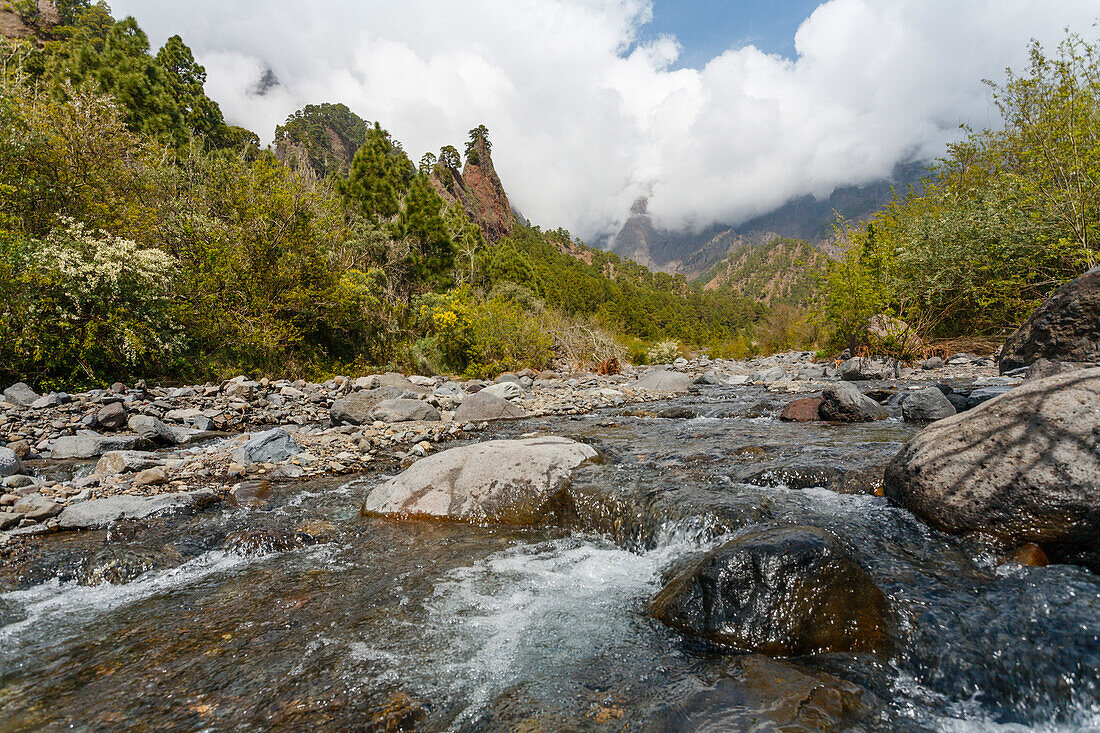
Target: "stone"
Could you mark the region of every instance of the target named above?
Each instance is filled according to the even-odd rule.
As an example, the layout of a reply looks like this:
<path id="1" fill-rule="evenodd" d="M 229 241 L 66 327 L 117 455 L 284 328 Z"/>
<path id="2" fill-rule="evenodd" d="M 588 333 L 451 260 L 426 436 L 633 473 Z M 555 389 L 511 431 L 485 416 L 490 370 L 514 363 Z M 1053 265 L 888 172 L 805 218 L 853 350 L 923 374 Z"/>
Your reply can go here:
<path id="1" fill-rule="evenodd" d="M 888 647 L 886 597 L 835 536 L 818 528 L 806 526 L 766 526 L 753 528 L 680 568 L 651 602 L 648 613 L 679 631 L 736 649 L 776 656 L 795 656 L 828 652 L 867 652 Z"/>
<path id="2" fill-rule="evenodd" d="M 821 398 L 801 398 L 790 401 L 784 408 L 780 416 L 780 420 L 791 422 L 805 422 L 816 421 L 821 419 L 818 413 L 819 408 L 822 403 Z"/>
<path id="3" fill-rule="evenodd" d="M 30 404 L 30 407 L 34 409 L 46 409 L 58 406 L 60 403 L 60 399 L 57 393 L 50 393 L 50 394 L 42 396 L 37 399 Z"/>
<path id="4" fill-rule="evenodd" d="M 6 478 L 18 474 L 22 474 L 24 470 L 22 463 L 18 455 L 11 448 L 3 447 L 0 450 L 0 478 Z"/>
<path id="5" fill-rule="evenodd" d="M 1066 363 L 1056 360 L 1052 360 L 1044 358 L 1040 358 L 1029 366 L 1024 377 L 1024 381 L 1031 381 L 1044 378 L 1065 372 L 1074 371 L 1080 368 L 1073 364 Z"/>
<path id="6" fill-rule="evenodd" d="M 390 423 L 412 421 L 441 421 L 441 415 L 434 407 L 423 400 L 411 399 L 393 399 L 383 401 L 377 404 L 372 414 L 372 419 Z"/>
<path id="7" fill-rule="evenodd" d="M 127 450 L 143 450 L 153 447 L 151 441 L 141 436 L 124 434 L 109 436 L 104 436 L 96 434 L 79 434 L 75 436 L 63 436 L 54 440 L 51 449 L 51 455 L 53 459 L 86 459 L 100 456 L 110 451 Z"/>
<path id="8" fill-rule="evenodd" d="M 154 548 L 137 545 L 116 543 L 108 543 L 85 561 L 77 579 L 79 585 L 94 586 L 106 583 L 118 585 L 129 582 L 150 571 L 168 569 L 181 563 L 183 559 L 179 553 L 165 548 Z"/>
<path id="9" fill-rule="evenodd" d="M 790 379 L 790 374 L 783 368 L 779 366 L 775 366 L 765 370 L 754 373 L 751 377 L 752 382 L 769 383 L 777 381 L 786 381 Z"/>
<path id="10" fill-rule="evenodd" d="M 135 486 L 150 486 L 161 485 L 168 482 L 168 477 L 166 472 L 163 467 L 156 467 L 148 468 L 140 471 L 135 474 L 132 481 Z"/>
<path id="11" fill-rule="evenodd" d="M 334 425 L 346 424 L 355 425 L 369 424 L 373 420 L 372 415 L 374 409 L 381 401 L 401 398 L 402 390 L 391 386 L 384 386 L 374 389 L 357 391 L 335 401 L 330 408 L 330 417 Z"/>
<path id="12" fill-rule="evenodd" d="M 62 511 L 62 506 L 50 499 L 36 492 L 23 497 L 15 503 L 14 508 L 16 512 L 31 520 L 39 522 L 57 515 Z"/>
<path id="13" fill-rule="evenodd" d="M 255 389 L 260 385 L 242 376 L 236 377 L 228 381 L 223 388 L 223 393 L 228 397 L 237 398 L 246 401 L 250 401 L 253 397 Z"/>
<path id="14" fill-rule="evenodd" d="M 933 386 L 910 393 L 902 400 L 901 404 L 903 419 L 908 422 L 930 422 L 946 418 L 956 414 L 956 409 L 940 389 Z"/>
<path id="15" fill-rule="evenodd" d="M 920 362 L 919 366 L 924 370 L 931 370 L 941 368 L 944 366 L 944 362 L 941 357 L 935 356 L 936 357 L 931 357 Z"/>
<path id="16" fill-rule="evenodd" d="M 884 419 L 888 416 L 887 411 L 875 401 L 862 394 L 858 388 L 848 382 L 840 382 L 827 386 L 822 393 L 822 401 L 818 411 L 821 418 L 825 420 L 844 422 L 866 422 Z"/>
<path id="17" fill-rule="evenodd" d="M 378 375 L 367 375 L 369 376 L 360 377 L 354 380 L 353 384 L 354 390 L 369 390 L 374 389 L 380 386 Z"/>
<path id="18" fill-rule="evenodd" d="M 710 386 L 719 385 L 721 382 L 717 375 L 714 371 L 709 371 L 700 375 L 693 380 L 693 385 Z"/>
<path id="19" fill-rule="evenodd" d="M 4 478 L 2 484 L 5 488 L 12 489 L 18 489 L 25 488 L 36 485 L 34 479 L 29 476 L 21 474 L 16 474 Z"/>
<path id="20" fill-rule="evenodd" d="M 125 405 L 121 402 L 112 402 L 102 407 L 96 414 L 96 423 L 101 429 L 113 431 L 118 430 L 127 425 L 127 411 Z"/>
<path id="21" fill-rule="evenodd" d="M 1041 548 L 1036 543 L 1026 543 L 1015 550 L 1009 559 L 1010 562 L 1027 567 L 1043 567 L 1049 565 L 1049 560 Z"/>
<path id="22" fill-rule="evenodd" d="M 872 350 L 888 347 L 890 351 L 898 352 L 919 353 L 923 348 L 923 342 L 912 327 L 901 319 L 885 314 L 878 314 L 871 317 L 864 328 L 865 339 Z"/>
<path id="23" fill-rule="evenodd" d="M 454 422 L 461 423 L 489 421 L 522 418 L 526 416 L 526 412 L 523 407 L 492 394 L 488 394 L 483 390 L 465 399 L 455 412 Z"/>
<path id="24" fill-rule="evenodd" d="M 454 399 L 461 400 L 467 396 L 461 385 L 456 382 L 447 382 L 434 389 L 433 395 L 437 397 L 446 397 Z"/>
<path id="25" fill-rule="evenodd" d="M 158 419 L 147 415 L 132 415 L 127 422 L 128 428 L 133 432 L 153 442 L 164 445 L 172 445 L 179 442 L 178 437 L 173 429 Z"/>
<path id="26" fill-rule="evenodd" d="M 934 423 L 915 435 L 885 469 L 885 495 L 937 529 L 952 534 L 979 533 L 1013 547 L 1034 542 L 1055 562 L 1073 562 L 1100 571 L 1100 367 L 1067 373 L 1025 383 L 966 412 Z"/>
<path id="27" fill-rule="evenodd" d="M 100 476 L 114 475 L 123 473 L 141 471 L 159 465 L 160 461 L 156 453 L 147 451 L 112 451 L 104 454 L 97 463 L 94 470 L 94 474 Z"/>
<path id="28" fill-rule="evenodd" d="M 502 381 L 497 383 L 490 385 L 481 390 L 480 394 L 490 394 L 501 398 L 510 400 L 519 398 L 523 396 L 525 392 L 523 388 L 517 382 L 509 381 Z"/>
<path id="29" fill-rule="evenodd" d="M 25 407 L 29 406 L 39 398 L 39 395 L 32 390 L 28 385 L 22 382 L 18 382 L 5 389 L 3 393 L 4 400 L 12 404 Z"/>
<path id="30" fill-rule="evenodd" d="M 1100 363 L 1100 267 L 1095 267 L 1083 275 L 1059 287 L 1032 314 L 1023 325 L 1007 339 L 1000 352 L 998 367 L 1001 373 L 1031 364 L 1040 358 L 1074 362 Z"/>
<path id="31" fill-rule="evenodd" d="M 651 371 L 631 385 L 636 390 L 643 390 L 659 392 L 683 392 L 688 390 L 692 382 L 692 378 L 688 374 L 659 369 Z"/>
<path id="32" fill-rule="evenodd" d="M 597 461 L 600 454 L 591 446 L 561 437 L 539 437 L 514 440 L 498 440 L 453 448 L 419 460 L 402 473 L 372 490 L 363 505 L 364 512 L 413 516 L 434 516 L 466 521 L 520 525 L 534 524 L 575 511 L 568 490 L 573 473 L 578 467 Z"/>
<path id="33" fill-rule="evenodd" d="M 30 453 L 31 446 L 29 442 L 25 440 L 17 440 L 8 443 L 7 448 L 11 450 L 21 459 L 26 458 Z"/>
<path id="34" fill-rule="evenodd" d="M 1012 389 L 1012 386 L 1004 385 L 999 386 L 981 387 L 970 392 L 967 396 L 967 409 L 971 409 L 987 401 L 1004 394 Z"/>
<path id="35" fill-rule="evenodd" d="M 101 529 L 121 519 L 147 519 L 164 513 L 190 509 L 199 510 L 216 503 L 219 499 L 212 489 L 201 489 L 196 491 L 171 493 L 150 497 L 142 497 L 123 494 L 99 499 L 93 499 L 66 506 L 59 516 L 59 528 L 64 529 Z"/>
<path id="36" fill-rule="evenodd" d="M 246 508 L 257 508 L 265 505 L 271 496 L 271 486 L 269 481 L 265 480 L 246 481 L 236 485 L 229 492 L 231 500 L 235 505 Z"/>
<path id="37" fill-rule="evenodd" d="M 381 387 L 389 387 L 402 391 L 400 392 L 410 391 L 419 394 L 429 394 L 431 389 L 415 385 L 402 374 L 394 372 L 389 372 L 377 377 Z"/>
<path id="38" fill-rule="evenodd" d="M 833 465 L 823 465 L 788 463 L 759 467 L 751 465 L 735 472 L 731 478 L 740 483 L 747 483 L 759 486 L 781 487 L 796 490 L 819 487 L 838 493 L 849 494 L 880 495 L 882 487 L 882 469 L 871 466 L 852 468 L 844 468 Z"/>
<path id="39" fill-rule="evenodd" d="M 233 452 L 232 457 L 233 461 L 243 466 L 248 466 L 255 463 L 277 463 L 287 460 L 302 451 L 284 428 L 275 428 L 268 431 L 252 434 L 247 441 Z"/>
<path id="40" fill-rule="evenodd" d="M 880 360 L 861 357 L 854 357 L 845 361 L 836 369 L 840 379 L 846 381 L 879 380 L 893 378 L 893 370 Z"/>

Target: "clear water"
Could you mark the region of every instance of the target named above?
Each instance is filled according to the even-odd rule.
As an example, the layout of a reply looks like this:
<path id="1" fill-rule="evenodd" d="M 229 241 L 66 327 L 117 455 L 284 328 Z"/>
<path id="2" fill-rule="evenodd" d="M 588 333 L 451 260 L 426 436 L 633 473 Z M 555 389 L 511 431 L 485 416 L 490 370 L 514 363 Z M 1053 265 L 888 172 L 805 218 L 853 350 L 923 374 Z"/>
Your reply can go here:
<path id="1" fill-rule="evenodd" d="M 556 730 L 738 730 L 767 712 L 719 704 L 718 681 L 728 655 L 669 631 L 643 613 L 671 562 L 718 542 L 723 531 L 762 521 L 818 525 L 843 537 L 891 600 L 894 651 L 877 655 L 821 655 L 795 661 L 863 686 L 874 703 L 857 730 L 967 731 L 1100 730 L 1100 579 L 1078 567 L 999 567 L 987 547 L 937 534 L 875 495 L 742 484 L 735 479 L 763 467 L 822 466 L 862 475 L 884 465 L 913 431 L 900 422 L 845 426 L 783 424 L 773 418 L 782 401 L 752 388 L 717 388 L 669 403 L 693 409 L 700 417 L 673 420 L 625 415 L 623 410 L 505 424 L 492 438 L 534 433 L 564 435 L 596 444 L 608 459 L 578 475 L 577 493 L 602 497 L 601 507 L 572 526 L 523 530 L 358 517 L 358 503 L 384 475 L 277 485 L 270 503 L 260 511 L 221 509 L 100 532 L 55 535 L 9 559 L 0 570 L 0 730 L 242 730 L 291 729 Z M 165 553 L 175 560 L 124 585 L 79 585 L 83 559 L 108 544 Z M 310 519 L 333 523 L 323 542 L 280 551 Z M 234 542 L 242 531 L 288 542 Z"/>

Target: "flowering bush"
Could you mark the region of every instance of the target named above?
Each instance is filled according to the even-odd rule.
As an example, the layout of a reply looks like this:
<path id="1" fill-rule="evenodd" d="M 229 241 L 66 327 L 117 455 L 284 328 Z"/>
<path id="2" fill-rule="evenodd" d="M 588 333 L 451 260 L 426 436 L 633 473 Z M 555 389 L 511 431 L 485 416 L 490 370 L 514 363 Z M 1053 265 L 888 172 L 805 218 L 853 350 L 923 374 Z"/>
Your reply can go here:
<path id="1" fill-rule="evenodd" d="M 154 371 L 182 349 L 182 340 L 171 318 L 170 284 L 176 267 L 175 259 L 159 250 L 142 248 L 132 241 L 86 230 L 82 224 L 69 220 L 63 227 L 53 229 L 46 238 L 6 248 L 3 281 L 0 285 L 4 298 L 0 305 L 8 334 L 0 348 L 4 369 L 18 375 L 37 375 L 37 381 L 93 384 L 105 382 L 114 376 Z"/>
<path id="2" fill-rule="evenodd" d="M 667 364 L 672 362 L 681 355 L 679 342 L 674 340 L 668 340 L 657 343 L 647 351 L 647 359 L 650 364 Z"/>

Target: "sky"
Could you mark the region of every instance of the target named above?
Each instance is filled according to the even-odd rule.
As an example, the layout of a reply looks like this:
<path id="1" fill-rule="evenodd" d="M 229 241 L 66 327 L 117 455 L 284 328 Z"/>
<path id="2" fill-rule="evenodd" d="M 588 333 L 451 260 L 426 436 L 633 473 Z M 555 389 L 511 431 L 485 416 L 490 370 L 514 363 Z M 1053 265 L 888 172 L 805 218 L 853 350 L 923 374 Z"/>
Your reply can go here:
<path id="1" fill-rule="evenodd" d="M 1005 66 L 1022 70 L 1031 38 L 1053 50 L 1068 28 L 1095 39 L 1100 11 L 1095 0 L 691 0 L 243 0 L 111 0 L 115 16 L 135 15 L 155 47 L 178 32 L 208 71 L 207 89 L 231 123 L 249 127 L 270 143 L 276 125 L 308 103 L 342 102 L 365 119 L 379 122 L 402 142 L 413 159 L 448 144 L 462 149 L 468 129 L 488 125 L 496 168 L 513 203 L 528 219 L 546 228 L 564 227 L 585 239 L 618 229 L 636 198 L 648 197 L 650 213 L 662 226 L 699 228 L 714 222 L 736 224 L 805 194 L 826 196 L 836 187 L 886 178 L 898 162 L 936 158 L 960 135 L 960 124 L 984 128 L 998 121 L 984 79 L 1003 80 Z M 257 82 L 269 67 L 281 85 L 257 96 Z"/>

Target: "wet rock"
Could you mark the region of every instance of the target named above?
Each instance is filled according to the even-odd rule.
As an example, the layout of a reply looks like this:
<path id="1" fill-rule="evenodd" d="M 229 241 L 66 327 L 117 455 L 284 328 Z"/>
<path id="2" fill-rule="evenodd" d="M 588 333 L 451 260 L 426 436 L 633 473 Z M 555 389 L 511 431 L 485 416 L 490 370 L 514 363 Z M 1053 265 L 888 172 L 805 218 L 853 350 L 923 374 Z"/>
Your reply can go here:
<path id="1" fill-rule="evenodd" d="M 636 390 L 644 390 L 658 392 L 683 392 L 688 390 L 693 380 L 688 374 L 659 369 L 651 371 L 631 385 Z"/>
<path id="2" fill-rule="evenodd" d="M 402 390 L 392 386 L 383 386 L 375 389 L 364 390 L 352 393 L 335 401 L 330 409 L 330 417 L 334 425 L 347 424 L 356 425 L 369 424 L 372 420 L 372 412 L 381 401 L 401 398 Z"/>
<path id="3" fill-rule="evenodd" d="M 1007 339 L 1001 350 L 998 365 L 1001 373 L 1030 364 L 1041 358 L 1075 362 L 1100 363 L 1100 267 L 1095 267 L 1082 276 L 1059 287 L 1047 300 L 1042 303 L 1020 328 Z"/>
<path id="4" fill-rule="evenodd" d="M 3 390 L 3 400 L 12 404 L 25 407 L 29 406 L 40 397 L 28 385 L 22 382 L 18 382 Z"/>
<path id="5" fill-rule="evenodd" d="M 145 451 L 111 451 L 103 455 L 95 466 L 94 473 L 99 476 L 103 476 L 140 471 L 159 465 L 160 461 L 156 453 Z"/>
<path id="6" fill-rule="evenodd" d="M 24 468 L 20 459 L 16 452 L 9 448 L 5 447 L 0 447 L 0 478 L 4 478 L 23 473 Z"/>
<path id="7" fill-rule="evenodd" d="M 567 485 L 577 467 L 599 460 L 599 453 L 591 446 L 561 437 L 541 437 L 516 440 L 500 440 L 453 448 L 420 460 L 402 473 L 371 491 L 362 507 L 366 512 L 437 516 L 468 521 L 513 524 L 533 524 L 572 511 Z"/>
<path id="8" fill-rule="evenodd" d="M 655 414 L 658 417 L 666 419 L 692 419 L 698 416 L 695 410 L 682 406 L 673 405 L 658 410 Z"/>
<path id="9" fill-rule="evenodd" d="M 143 497 L 128 495 L 119 495 L 80 502 L 65 507 L 59 516 L 59 525 L 61 529 L 101 529 L 121 519 L 146 519 L 160 514 L 188 509 L 202 509 L 218 502 L 217 496 L 211 489 L 201 489 L 195 491 L 164 494 L 151 497 Z"/>
<path id="10" fill-rule="evenodd" d="M 270 482 L 265 480 L 243 482 L 234 486 L 229 493 L 231 501 L 239 507 L 250 508 L 260 507 L 266 504 L 272 494 Z"/>
<path id="11" fill-rule="evenodd" d="M 486 393 L 484 389 L 468 398 L 459 406 L 455 413 L 454 420 L 457 423 L 477 422 L 521 418 L 526 416 L 526 412 L 523 407 L 495 395 Z"/>
<path id="12" fill-rule="evenodd" d="M 306 535 L 313 540 L 320 542 L 326 542 L 330 541 L 335 537 L 336 531 L 336 527 L 332 522 L 327 520 L 314 518 L 306 521 L 298 525 L 295 530 L 299 533 Z"/>
<path id="13" fill-rule="evenodd" d="M 1029 542 L 1037 543 L 1053 560 L 1075 562 L 1100 571 L 1100 369 L 1087 369 L 1028 382 L 969 411 L 934 423 L 917 434 L 888 466 L 885 478 L 885 494 L 936 528 L 952 534 L 981 533 L 1015 546 Z"/>
<path id="14" fill-rule="evenodd" d="M 96 414 L 96 423 L 101 429 L 108 430 L 118 430 L 127 425 L 127 411 L 124 404 L 120 402 L 112 402 L 102 407 Z"/>
<path id="15" fill-rule="evenodd" d="M 85 433 L 74 436 L 63 436 L 54 440 L 51 450 L 52 459 L 83 459 L 97 457 L 111 451 L 128 450 L 143 450 L 153 447 L 151 441 L 141 436 L 124 434 L 120 435 L 104 436 L 96 434 Z"/>
<path id="16" fill-rule="evenodd" d="M 901 407 L 904 420 L 910 422 L 931 422 L 955 415 L 957 410 L 938 387 L 928 387 L 911 393 L 902 400 Z"/>
<path id="17" fill-rule="evenodd" d="M 1049 565 L 1049 560 L 1041 548 L 1036 543 L 1028 543 L 1016 549 L 1009 559 L 1010 562 L 1028 567 L 1043 567 Z"/>
<path id="18" fill-rule="evenodd" d="M 792 656 L 825 652 L 873 651 L 888 645 L 885 596 L 836 538 L 819 528 L 766 526 L 749 530 L 682 568 L 655 597 L 649 609 L 652 616 L 683 632 L 733 648 L 776 656 Z"/>
<path id="19" fill-rule="evenodd" d="M 46 520 L 59 514 L 62 510 L 62 506 L 52 500 L 40 494 L 35 493 L 23 497 L 15 503 L 14 508 L 16 512 L 31 520 L 38 522 Z"/>
<path id="20" fill-rule="evenodd" d="M 132 415 L 126 423 L 131 431 L 153 442 L 164 445 L 172 445 L 178 443 L 178 437 L 173 429 L 158 419 L 147 415 Z"/>
<path id="21" fill-rule="evenodd" d="M 480 393 L 483 394 L 489 394 L 508 400 L 520 398 L 524 395 L 524 389 L 517 382 L 507 381 L 502 381 L 484 388 Z"/>
<path id="22" fill-rule="evenodd" d="M 372 413 L 372 419 L 390 423 L 413 421 L 438 421 L 442 419 L 439 412 L 424 400 L 412 399 L 394 399 L 392 400 L 385 400 L 377 404 Z"/>
<path id="23" fill-rule="evenodd" d="M 866 422 L 885 419 L 888 412 L 878 403 L 862 394 L 858 388 L 847 382 L 840 382 L 828 386 L 823 390 L 822 401 L 818 411 L 821 418 L 825 420 L 845 422 Z"/>
<path id="24" fill-rule="evenodd" d="M 277 463 L 287 460 L 302 451 L 284 428 L 276 428 L 267 431 L 253 434 L 245 443 L 234 451 L 232 455 L 233 461 L 243 466 L 247 466 L 254 463 Z"/>
<path id="25" fill-rule="evenodd" d="M 251 529 L 230 533 L 225 540 L 224 547 L 228 551 L 243 555 L 258 555 L 289 551 L 303 546 L 303 539 L 294 533 L 267 529 Z"/>
<path id="26" fill-rule="evenodd" d="M 819 408 L 822 402 L 821 398 L 800 398 L 792 401 L 785 406 L 780 416 L 780 420 L 791 422 L 807 422 L 820 420 L 819 412 Z"/>
<path id="27" fill-rule="evenodd" d="M 732 477 L 735 481 L 760 486 L 781 487 L 796 490 L 819 487 L 839 493 L 872 495 L 880 493 L 882 485 L 882 470 L 871 466 L 858 468 L 844 468 L 833 466 L 788 464 L 775 466 L 750 466 L 734 472 Z"/>
<path id="28" fill-rule="evenodd" d="M 134 580 L 147 572 L 174 567 L 182 562 L 182 557 L 176 552 L 166 549 L 108 543 L 85 561 L 78 577 L 78 585 L 95 586 L 104 583 L 123 584 Z"/>

